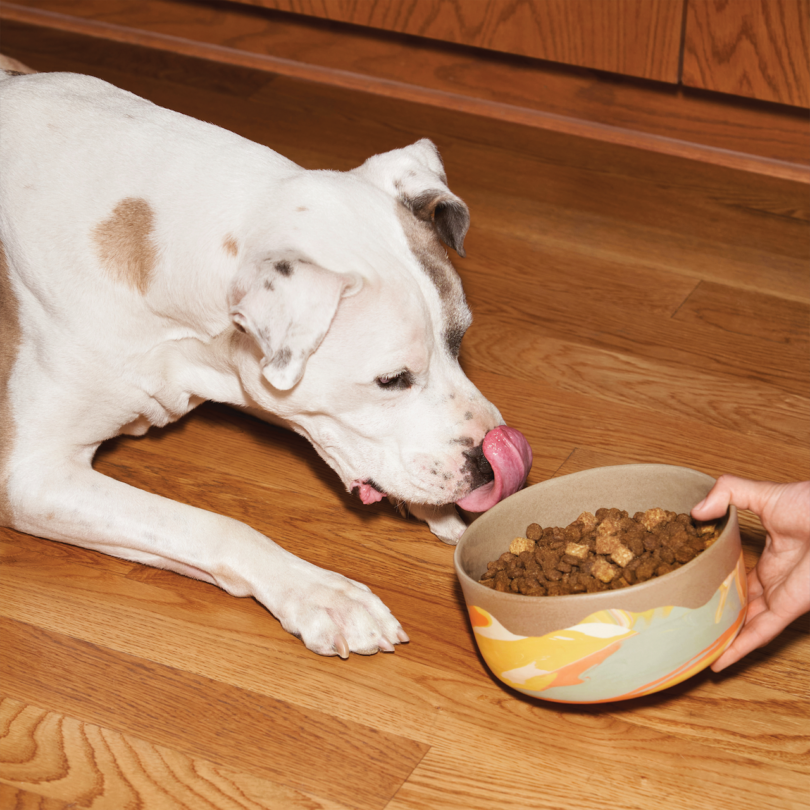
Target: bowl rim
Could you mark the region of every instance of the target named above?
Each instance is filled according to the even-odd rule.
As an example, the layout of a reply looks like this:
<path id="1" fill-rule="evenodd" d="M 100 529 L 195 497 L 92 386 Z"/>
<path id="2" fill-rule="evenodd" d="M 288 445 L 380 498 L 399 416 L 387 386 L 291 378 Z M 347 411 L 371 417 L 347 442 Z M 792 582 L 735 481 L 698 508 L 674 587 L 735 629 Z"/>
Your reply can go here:
<path id="1" fill-rule="evenodd" d="M 476 522 L 471 523 L 457 544 L 454 554 L 454 568 L 465 593 L 465 601 L 469 604 L 477 600 L 470 600 L 467 593 L 479 593 L 487 601 L 497 598 L 505 604 L 538 606 L 552 602 L 557 610 L 569 605 L 573 611 L 585 615 L 605 608 L 603 603 L 616 600 L 640 602 L 652 591 L 659 590 L 663 583 L 670 586 L 677 578 L 686 577 L 698 566 L 707 566 L 714 557 L 722 556 L 730 535 L 739 534 L 737 508 L 731 503 L 724 517 L 725 524 L 720 534 L 710 547 L 687 563 L 666 574 L 626 588 L 590 593 L 569 594 L 554 596 L 533 596 L 516 593 L 495 591 L 481 584 L 465 571 L 460 560 Z M 714 483 L 716 479 L 698 470 L 677 465 L 642 463 L 621 464 L 590 468 L 565 475 L 550 478 L 527 487 L 500 502 L 483 514 L 497 516 L 499 511 L 504 511 L 511 500 L 536 489 L 550 485 L 559 486 L 559 482 L 620 469 L 635 468 L 639 470 L 684 470 L 705 478 L 707 485 Z"/>

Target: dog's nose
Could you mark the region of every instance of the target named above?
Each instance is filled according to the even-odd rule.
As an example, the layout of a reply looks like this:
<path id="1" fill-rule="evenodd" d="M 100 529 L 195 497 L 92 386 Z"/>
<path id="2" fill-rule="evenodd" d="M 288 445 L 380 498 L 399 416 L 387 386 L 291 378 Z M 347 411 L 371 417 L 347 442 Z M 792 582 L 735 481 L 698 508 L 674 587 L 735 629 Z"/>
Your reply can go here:
<path id="1" fill-rule="evenodd" d="M 469 477 L 471 484 L 471 491 L 493 481 L 495 476 L 492 466 L 485 456 L 483 450 L 483 442 L 477 446 L 464 452 L 466 459 L 464 471 Z"/>

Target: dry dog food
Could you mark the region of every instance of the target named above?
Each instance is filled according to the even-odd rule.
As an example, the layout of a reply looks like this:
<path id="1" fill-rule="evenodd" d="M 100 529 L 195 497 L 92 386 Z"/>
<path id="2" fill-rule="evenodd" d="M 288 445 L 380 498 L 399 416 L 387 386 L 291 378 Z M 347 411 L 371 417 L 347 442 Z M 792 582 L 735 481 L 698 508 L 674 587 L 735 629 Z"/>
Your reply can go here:
<path id="1" fill-rule="evenodd" d="M 594 513 L 584 512 L 565 528 L 542 528 L 537 522 L 528 525 L 525 537 L 514 538 L 508 550 L 496 560 L 489 563 L 480 583 L 495 590 L 536 596 L 587 593 L 628 587 L 668 573 L 690 561 L 715 541 L 723 528 L 716 522 L 697 523 L 688 515 L 655 508 L 630 516 L 625 510 L 602 508 Z"/>

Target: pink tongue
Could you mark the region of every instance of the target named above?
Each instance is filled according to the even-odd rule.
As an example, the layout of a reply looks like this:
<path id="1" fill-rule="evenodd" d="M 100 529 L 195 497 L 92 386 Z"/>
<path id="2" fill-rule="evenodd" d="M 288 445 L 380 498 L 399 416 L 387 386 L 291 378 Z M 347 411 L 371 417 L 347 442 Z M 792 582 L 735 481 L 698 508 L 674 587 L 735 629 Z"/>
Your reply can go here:
<path id="1" fill-rule="evenodd" d="M 363 504 L 372 504 L 380 501 L 384 496 L 384 494 L 366 482 L 357 479 L 351 483 L 351 489 L 359 488 L 359 495 Z"/>
<path id="2" fill-rule="evenodd" d="M 471 494 L 456 502 L 458 506 L 471 512 L 484 512 L 502 500 L 518 491 L 525 481 L 531 468 L 533 457 L 532 450 L 522 433 L 516 429 L 503 425 L 488 432 L 483 440 L 482 449 L 485 457 L 491 465 L 495 476 L 494 481 L 476 489 Z"/>

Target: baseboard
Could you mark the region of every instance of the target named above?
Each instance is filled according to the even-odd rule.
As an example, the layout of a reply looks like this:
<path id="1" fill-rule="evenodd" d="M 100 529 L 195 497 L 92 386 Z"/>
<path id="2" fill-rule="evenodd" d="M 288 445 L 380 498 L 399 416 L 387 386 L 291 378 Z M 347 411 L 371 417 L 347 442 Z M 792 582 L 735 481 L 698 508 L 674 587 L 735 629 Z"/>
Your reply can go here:
<path id="1" fill-rule="evenodd" d="M 810 184 L 810 129 L 807 111 L 573 68 L 345 25 L 229 3 L 202 3 L 195 0 L 145 0 L 136 4 L 122 0 L 92 0 L 78 4 L 70 0 L 32 0 L 0 4 L 0 20 L 151 48 L 496 119 Z M 3 47 L 14 45 L 13 37 L 4 37 Z"/>

